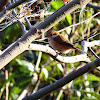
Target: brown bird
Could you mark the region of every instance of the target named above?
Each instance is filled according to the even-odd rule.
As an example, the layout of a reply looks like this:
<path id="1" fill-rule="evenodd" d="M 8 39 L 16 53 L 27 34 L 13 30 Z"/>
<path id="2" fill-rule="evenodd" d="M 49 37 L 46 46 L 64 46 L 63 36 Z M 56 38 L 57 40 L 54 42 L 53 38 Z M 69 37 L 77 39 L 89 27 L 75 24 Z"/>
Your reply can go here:
<path id="1" fill-rule="evenodd" d="M 70 49 L 75 49 L 81 52 L 87 53 L 86 52 L 81 50 L 74 46 L 74 44 L 72 44 L 61 34 L 60 34 L 57 32 L 53 30 L 52 31 L 48 31 L 47 34 L 48 41 L 50 46 L 54 49 L 58 51 L 66 54 L 66 52 L 67 54 Z"/>

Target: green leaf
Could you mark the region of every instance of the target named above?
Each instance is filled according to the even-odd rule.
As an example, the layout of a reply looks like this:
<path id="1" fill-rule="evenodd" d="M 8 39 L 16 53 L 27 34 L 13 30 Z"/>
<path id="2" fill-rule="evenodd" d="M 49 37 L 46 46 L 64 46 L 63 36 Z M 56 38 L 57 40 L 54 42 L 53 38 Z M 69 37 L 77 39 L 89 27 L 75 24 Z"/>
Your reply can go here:
<path id="1" fill-rule="evenodd" d="M 53 8 L 57 9 L 56 10 L 60 8 L 60 7 L 64 5 L 63 1 L 62 0 L 58 0 L 54 2 L 53 0 L 52 3 Z"/>
<path id="2" fill-rule="evenodd" d="M 35 85 L 38 80 L 38 75 L 35 73 L 33 73 L 33 76 L 31 80 L 32 85 Z"/>
<path id="3" fill-rule="evenodd" d="M 69 14 L 66 16 L 67 22 L 68 20 L 69 25 L 72 25 L 72 18 L 71 14 Z"/>
<path id="4" fill-rule="evenodd" d="M 34 71 L 34 66 L 32 65 L 33 64 L 25 60 L 17 59 L 16 58 L 17 63 L 22 66 L 26 68 L 31 71 Z"/>
<path id="5" fill-rule="evenodd" d="M 62 73 L 64 70 L 61 64 L 59 63 L 58 62 L 57 66 Z"/>
<path id="6" fill-rule="evenodd" d="M 48 79 L 48 72 L 46 68 L 42 68 L 42 72 L 44 73 L 46 79 L 47 77 Z"/>
<path id="7" fill-rule="evenodd" d="M 84 93 L 88 93 L 95 97 L 99 100 L 100 100 L 100 94 L 98 94 L 95 92 L 86 92 Z"/>
<path id="8" fill-rule="evenodd" d="M 100 78 L 96 77 L 97 76 L 90 74 L 92 75 L 88 75 L 87 80 L 90 81 L 100 81 Z"/>
<path id="9" fill-rule="evenodd" d="M 73 97 L 71 94 L 70 99 L 71 100 L 80 100 L 80 97 Z"/>
<path id="10" fill-rule="evenodd" d="M 19 88 L 21 87 L 16 87 L 12 88 L 10 96 L 11 96 L 11 99 L 16 100 L 18 97 L 19 92 L 20 93 L 22 89 Z"/>
<path id="11" fill-rule="evenodd" d="M 48 77 L 48 80 L 51 80 L 55 82 L 58 81 L 56 79 L 52 77 Z"/>

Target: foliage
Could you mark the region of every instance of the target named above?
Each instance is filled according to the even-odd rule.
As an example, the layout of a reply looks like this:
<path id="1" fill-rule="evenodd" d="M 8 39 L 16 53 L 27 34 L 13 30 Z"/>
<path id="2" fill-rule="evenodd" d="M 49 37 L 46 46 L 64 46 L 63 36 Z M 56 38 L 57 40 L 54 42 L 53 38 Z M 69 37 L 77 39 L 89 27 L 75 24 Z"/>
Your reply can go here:
<path id="1" fill-rule="evenodd" d="M 37 62 L 39 54 L 39 52 L 37 51 L 26 51 L 11 61 L 5 68 L 0 71 L 0 96 L 1 100 L 5 100 L 6 91 L 7 93 L 6 88 L 7 84 L 9 85 L 8 90 L 9 88 L 9 100 L 14 100 L 18 99 L 21 94 L 26 88 L 29 94 L 40 89 L 41 88 L 46 86 L 65 76 L 65 75 L 69 73 L 73 70 L 72 67 L 76 68 L 83 65 L 83 62 L 78 62 L 74 64 L 66 64 L 58 62 L 54 60 L 47 54 L 42 53 L 41 60 L 37 69 L 35 69 Z M 89 72 L 88 73 L 74 80 L 65 86 L 65 88 L 63 89 L 58 90 L 45 97 L 44 96 L 44 100 L 47 100 L 47 98 L 52 98 L 49 100 L 53 100 L 58 97 L 60 91 L 63 90 L 59 100 L 64 100 L 67 98 L 70 100 L 99 100 L 100 98 L 100 78 L 94 74 L 94 75 Z M 88 36 L 96 30 L 99 25 L 100 27 L 100 15 L 99 15 L 94 18 L 92 18 L 90 22 L 87 22 L 75 27 L 69 28 L 69 29 L 62 32 L 61 33 L 65 35 L 67 33 L 66 37 L 72 42 L 83 39 L 84 37 Z M 22 31 L 18 23 L 16 22 L 1 32 L 0 46 L 1 50 L 3 50 L 23 35 Z M 78 22 L 79 20 L 79 12 L 81 9 L 75 12 L 77 13 L 73 12 L 72 14 L 67 15 L 65 19 L 64 19 L 52 28 L 56 31 Z M 63 1 L 62 0 L 58 0 L 56 1 L 51 1 L 51 6 L 47 9 L 44 11 L 51 12 L 55 11 L 63 5 Z M 86 7 L 85 10 L 83 10 L 82 14 L 81 19 L 84 20 L 88 18 L 97 12 L 98 12 L 98 10 L 94 10 L 91 8 Z M 33 25 L 37 23 L 41 20 L 40 17 L 35 17 L 31 19 L 30 20 L 31 24 Z M 93 50 L 97 53 L 95 54 L 100 55 L 99 49 L 100 49 L 99 47 L 94 47 Z M 80 53 L 73 51 L 67 55 L 72 56 Z M 89 40 L 90 41 L 95 40 L 99 40 L 100 36 L 100 35 L 97 36 Z M 48 4 L 44 3 L 39 5 L 41 10 Z M 96 58 L 90 53 L 92 52 L 88 52 L 91 59 L 91 60 L 95 60 Z M 78 43 L 76 45 L 79 49 L 82 46 Z M 100 75 L 100 71 L 96 70 L 94 70 L 95 73 L 99 73 Z M 36 88 L 38 81 L 39 83 L 38 87 L 35 91 L 35 86 Z M 28 23 L 23 22 L 27 28 L 28 30 L 27 24 Z M 34 8 L 36 9 L 32 11 L 36 11 L 38 9 Z M 100 1 L 98 3 L 100 6 Z M 6 79 L 7 75 L 8 73 L 8 79 L 7 77 Z"/>

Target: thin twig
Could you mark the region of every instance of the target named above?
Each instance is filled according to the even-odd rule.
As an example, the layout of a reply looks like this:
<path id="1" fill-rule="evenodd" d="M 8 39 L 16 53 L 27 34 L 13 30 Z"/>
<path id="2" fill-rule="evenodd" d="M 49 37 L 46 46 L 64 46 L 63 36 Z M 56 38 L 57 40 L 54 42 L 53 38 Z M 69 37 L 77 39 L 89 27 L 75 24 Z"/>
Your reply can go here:
<path id="1" fill-rule="evenodd" d="M 100 34 L 100 32 L 97 33 L 97 32 L 100 28 L 100 26 L 95 32 L 88 37 L 85 37 L 84 39 L 77 41 L 73 42 L 73 44 L 78 43 L 85 40 L 90 39 Z"/>
<path id="2" fill-rule="evenodd" d="M 81 22 L 81 18 L 82 12 L 86 6 L 87 5 L 84 5 L 81 10 L 79 16 L 79 22 Z"/>
<path id="3" fill-rule="evenodd" d="M 26 29 L 25 25 L 19 20 L 17 20 L 22 30 L 23 34 L 25 34 L 27 32 Z M 13 13 L 16 15 L 15 9 L 14 11 L 13 9 Z"/>
<path id="4" fill-rule="evenodd" d="M 29 27 L 29 30 L 32 26 L 28 19 L 25 17 L 25 20 Z"/>
<path id="5" fill-rule="evenodd" d="M 34 94 L 36 92 L 40 83 L 42 75 L 42 73 L 40 72 L 38 80 L 34 89 L 33 92 Z"/>
<path id="6" fill-rule="evenodd" d="M 88 3 L 87 6 L 92 8 L 95 9 L 100 9 L 100 6 L 96 5 L 91 4 L 93 3 Z"/>
<path id="7" fill-rule="evenodd" d="M 71 25 L 60 30 L 57 32 L 61 32 L 67 29 L 67 28 L 71 28 L 71 27 L 79 25 L 86 22 L 91 20 L 91 19 L 99 14 L 100 14 L 100 12 L 99 12 L 95 14 L 89 18 L 81 22 Z"/>
<path id="8" fill-rule="evenodd" d="M 90 46 L 89 49 L 96 58 L 100 59 L 100 57 L 97 55 L 96 54 L 92 49 Z"/>
<path id="9" fill-rule="evenodd" d="M 50 93 L 60 88 L 73 80 L 86 73 L 87 72 L 88 72 L 94 69 L 98 66 L 100 66 L 100 62 L 99 64 L 100 60 L 100 59 L 98 59 L 94 61 L 90 63 L 89 63 L 82 67 L 78 69 L 73 71 L 66 76 L 60 79 L 52 84 L 49 85 L 41 89 L 35 93 L 28 96 L 22 99 L 25 100 L 37 100 Z"/>
<path id="10" fill-rule="evenodd" d="M 10 82 L 6 83 L 6 99 L 4 100 L 8 100 L 9 94 L 9 83 Z M 6 81 L 7 79 L 8 81 L 8 70 L 5 70 Z"/>

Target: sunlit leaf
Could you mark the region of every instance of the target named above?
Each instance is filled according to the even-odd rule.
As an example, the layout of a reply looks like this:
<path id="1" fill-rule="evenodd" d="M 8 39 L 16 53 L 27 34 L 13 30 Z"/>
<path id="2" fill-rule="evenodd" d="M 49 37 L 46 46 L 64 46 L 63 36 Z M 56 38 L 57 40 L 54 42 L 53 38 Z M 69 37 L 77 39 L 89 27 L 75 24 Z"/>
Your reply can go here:
<path id="1" fill-rule="evenodd" d="M 48 72 L 46 68 L 42 68 L 42 70 L 46 78 L 48 78 Z"/>
<path id="2" fill-rule="evenodd" d="M 26 67 L 28 70 L 33 71 L 34 71 L 34 66 L 32 65 L 33 64 L 25 60 L 17 59 L 15 60 L 17 61 L 19 65 Z"/>
<path id="3" fill-rule="evenodd" d="M 56 10 L 60 8 L 62 5 L 63 7 L 63 3 L 64 4 L 62 0 L 58 0 L 54 2 L 53 0 L 52 3 L 53 8 L 57 9 Z"/>
<path id="4" fill-rule="evenodd" d="M 92 75 L 88 75 L 87 80 L 90 81 L 100 81 L 100 78 L 96 77 L 97 76 L 90 74 Z"/>
<path id="5" fill-rule="evenodd" d="M 63 72 L 64 70 L 61 64 L 59 63 L 58 62 L 57 66 L 59 69 L 59 70 Z"/>
<path id="6" fill-rule="evenodd" d="M 10 96 L 12 97 L 10 98 L 13 98 L 15 100 L 18 98 L 18 94 L 22 91 L 21 90 L 19 87 L 16 87 L 12 88 Z"/>
<path id="7" fill-rule="evenodd" d="M 33 77 L 31 81 L 31 82 L 33 85 L 36 84 L 36 83 L 38 79 L 38 75 L 35 73 L 33 73 Z"/>
<path id="8" fill-rule="evenodd" d="M 100 94 L 98 94 L 95 92 L 84 92 L 87 93 L 91 94 L 91 96 L 93 96 L 97 98 L 99 100 L 100 100 Z"/>
<path id="9" fill-rule="evenodd" d="M 69 25 L 72 25 L 72 18 L 71 14 L 69 14 L 66 16 L 67 22 L 68 20 Z"/>

